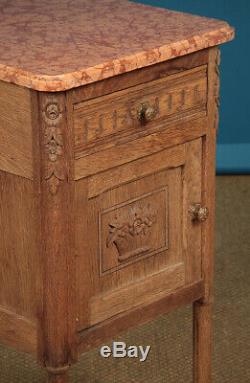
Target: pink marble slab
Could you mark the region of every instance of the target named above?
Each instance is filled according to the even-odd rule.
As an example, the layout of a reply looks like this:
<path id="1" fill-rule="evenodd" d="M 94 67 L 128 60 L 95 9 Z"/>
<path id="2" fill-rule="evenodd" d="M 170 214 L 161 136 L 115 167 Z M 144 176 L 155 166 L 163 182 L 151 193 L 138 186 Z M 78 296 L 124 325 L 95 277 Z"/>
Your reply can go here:
<path id="1" fill-rule="evenodd" d="M 220 44 L 230 40 L 234 37 L 234 30 L 226 22 L 133 3 L 123 0 L 0 0 L 0 80 L 14 83 L 41 91 L 60 91 L 90 83 L 139 68 L 187 54 L 208 47 Z"/>

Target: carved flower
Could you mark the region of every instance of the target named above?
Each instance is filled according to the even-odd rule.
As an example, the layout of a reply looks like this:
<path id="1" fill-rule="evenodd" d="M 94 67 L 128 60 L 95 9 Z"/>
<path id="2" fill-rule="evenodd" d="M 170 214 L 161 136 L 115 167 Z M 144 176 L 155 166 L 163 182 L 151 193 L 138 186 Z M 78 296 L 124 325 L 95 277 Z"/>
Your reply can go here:
<path id="1" fill-rule="evenodd" d="M 63 141 L 60 129 L 56 127 L 52 126 L 54 127 L 49 127 L 46 129 L 45 138 L 45 143 L 49 158 L 50 161 L 54 162 L 56 161 L 58 156 L 62 155 L 62 151 Z"/>
<path id="2" fill-rule="evenodd" d="M 60 105 L 55 101 L 54 103 L 52 99 L 52 101 L 48 103 L 44 106 L 43 113 L 44 120 L 47 126 L 51 126 L 52 127 L 58 125 L 62 117 L 62 110 L 60 109 Z"/>
<path id="3" fill-rule="evenodd" d="M 146 235 L 148 229 L 152 226 L 155 221 L 155 215 L 150 212 L 149 206 L 143 210 L 142 208 L 138 209 L 132 209 L 132 217 L 130 221 L 121 223 L 117 220 L 109 224 L 109 234 L 107 240 L 107 247 L 114 243 L 118 240 L 124 239 L 129 240 L 129 237 L 133 237 L 141 235 Z"/>
<path id="4" fill-rule="evenodd" d="M 59 117 L 60 113 L 59 107 L 57 103 L 51 103 L 47 104 L 45 112 L 47 118 L 51 120 L 55 120 Z"/>

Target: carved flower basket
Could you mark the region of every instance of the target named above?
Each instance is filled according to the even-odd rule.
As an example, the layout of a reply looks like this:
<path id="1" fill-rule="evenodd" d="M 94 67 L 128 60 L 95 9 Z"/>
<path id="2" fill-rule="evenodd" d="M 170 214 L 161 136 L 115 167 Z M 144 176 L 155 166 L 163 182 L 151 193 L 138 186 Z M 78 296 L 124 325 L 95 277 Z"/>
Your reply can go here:
<path id="1" fill-rule="evenodd" d="M 144 217 L 140 217 L 136 212 L 134 216 L 130 222 L 122 223 L 116 222 L 109 224 L 109 234 L 107 240 L 107 248 L 114 244 L 116 246 L 118 253 L 118 260 L 122 262 L 130 258 L 143 253 L 150 250 L 150 246 L 148 244 L 148 240 L 149 230 L 155 221 L 155 216 L 149 215 Z"/>

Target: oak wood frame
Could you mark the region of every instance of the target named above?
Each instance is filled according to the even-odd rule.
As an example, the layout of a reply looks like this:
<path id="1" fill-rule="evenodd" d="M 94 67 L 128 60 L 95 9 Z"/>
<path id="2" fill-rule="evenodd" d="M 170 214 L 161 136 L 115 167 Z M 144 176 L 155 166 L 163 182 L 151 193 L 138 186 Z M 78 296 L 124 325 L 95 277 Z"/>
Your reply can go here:
<path id="1" fill-rule="evenodd" d="M 104 340 L 130 327 L 152 319 L 156 316 L 185 304 L 194 302 L 194 383 L 211 383 L 212 286 L 213 268 L 214 187 L 214 168 L 216 128 L 218 120 L 218 48 L 211 48 L 187 56 L 135 71 L 70 91 L 57 93 L 30 92 L 32 124 L 33 130 L 33 172 L 29 169 L 29 177 L 33 179 L 36 216 L 36 228 L 37 256 L 42 268 L 36 271 L 44 277 L 36 292 L 37 300 L 36 321 L 29 320 L 3 307 L 0 311 L 0 336 L 6 343 L 26 351 L 36 353 L 42 363 L 46 366 L 50 383 L 66 383 L 68 367 L 77 359 L 77 354 L 99 344 Z M 72 106 L 74 102 L 90 99 L 187 69 L 208 63 L 208 116 L 195 121 L 181 122 L 170 129 L 167 136 L 162 135 L 162 141 L 156 140 L 155 152 L 198 137 L 203 137 L 203 156 L 202 201 L 209 209 L 209 219 L 202 225 L 202 280 L 195 282 L 168 294 L 159 300 L 144 307 L 139 307 L 123 315 L 119 315 L 78 334 L 76 330 L 76 302 L 74 236 L 74 181 L 89 174 L 83 172 L 75 174 L 73 119 Z M 16 338 L 9 338 L 9 330 L 15 328 Z M 29 334 L 24 340 L 22 332 Z M 97 168 L 98 173 L 103 168 Z"/>
<path id="2" fill-rule="evenodd" d="M 205 287 L 204 295 L 202 299 L 194 303 L 193 308 L 194 348 L 194 383 L 203 383 L 212 381 L 212 337 L 213 332 L 212 325 L 213 295 L 214 252 L 214 237 L 215 215 L 215 169 L 216 147 L 216 137 L 218 125 L 219 89 L 219 75 L 220 53 L 219 48 L 213 48 L 209 50 L 208 71 L 208 130 L 206 136 L 203 137 L 203 167 L 202 178 L 203 186 L 202 203 L 209 208 L 209 218 L 202 227 L 202 275 Z"/>

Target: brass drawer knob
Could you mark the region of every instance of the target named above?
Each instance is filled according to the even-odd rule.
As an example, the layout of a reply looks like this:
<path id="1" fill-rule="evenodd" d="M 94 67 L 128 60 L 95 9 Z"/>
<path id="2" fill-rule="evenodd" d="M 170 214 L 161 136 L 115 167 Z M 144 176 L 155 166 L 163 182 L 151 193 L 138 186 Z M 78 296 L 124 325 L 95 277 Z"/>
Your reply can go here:
<path id="1" fill-rule="evenodd" d="M 192 217 L 192 221 L 197 222 L 204 222 L 208 217 L 208 208 L 206 207 L 201 206 L 201 204 L 199 203 L 195 203 L 190 207 L 189 212 L 190 213 Z"/>
<path id="2" fill-rule="evenodd" d="M 145 123 L 151 121 L 156 116 L 157 112 L 157 111 L 156 107 L 151 105 L 148 103 L 142 103 L 139 107 L 137 111 L 137 115 L 138 119 L 141 123 Z"/>

